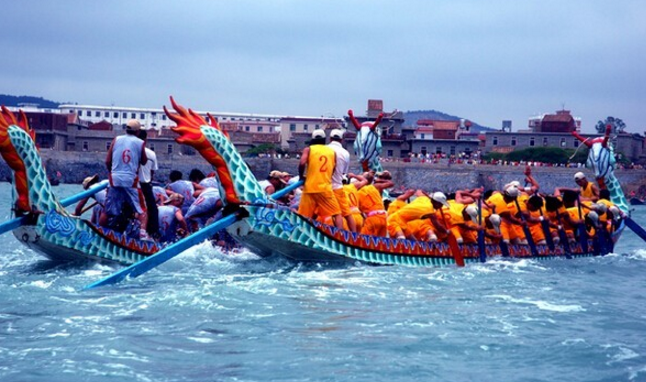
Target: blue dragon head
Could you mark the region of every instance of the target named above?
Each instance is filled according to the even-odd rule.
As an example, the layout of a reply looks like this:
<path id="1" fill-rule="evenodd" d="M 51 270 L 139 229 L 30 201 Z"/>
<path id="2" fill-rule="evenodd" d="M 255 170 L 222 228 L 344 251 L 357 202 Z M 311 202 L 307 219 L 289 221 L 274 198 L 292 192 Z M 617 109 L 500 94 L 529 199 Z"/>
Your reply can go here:
<path id="1" fill-rule="evenodd" d="M 383 117 L 383 113 L 380 113 L 376 120 L 372 122 L 367 121 L 360 124 L 354 116 L 353 111 L 349 109 L 348 113 L 350 120 L 357 130 L 357 134 L 354 143 L 354 147 L 355 153 L 358 157 L 364 171 L 377 170 L 379 157 L 382 151 L 381 134 L 381 130 L 378 126 Z"/>
<path id="2" fill-rule="evenodd" d="M 616 161 L 612 147 L 608 143 L 609 137 L 611 130 L 611 126 L 608 125 L 604 136 L 590 139 L 582 137 L 578 132 L 574 131 L 571 134 L 578 139 L 589 148 L 588 158 L 586 163 L 587 167 L 592 168 L 598 183 L 603 187 L 609 179 L 609 177 L 614 176 L 614 172 Z"/>

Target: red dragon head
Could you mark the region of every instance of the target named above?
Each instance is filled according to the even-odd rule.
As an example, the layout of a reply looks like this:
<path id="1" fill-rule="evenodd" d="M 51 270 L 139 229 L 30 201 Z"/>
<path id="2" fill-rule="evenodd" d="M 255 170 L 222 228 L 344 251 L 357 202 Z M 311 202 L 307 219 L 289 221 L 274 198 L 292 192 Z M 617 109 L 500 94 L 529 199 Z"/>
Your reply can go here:
<path id="1" fill-rule="evenodd" d="M 0 154 L 14 172 L 15 183 L 17 198 L 15 207 L 18 211 L 27 212 L 31 211 L 29 196 L 29 188 L 27 180 L 27 174 L 24 163 L 12 143 L 8 133 L 9 127 L 13 125 L 20 127 L 28 134 L 35 143 L 35 132 L 30 129 L 25 113 L 21 110 L 17 120 L 14 114 L 2 105 L 0 117 Z"/>
<path id="2" fill-rule="evenodd" d="M 185 144 L 197 150 L 209 163 L 215 167 L 220 182 L 225 191 L 227 203 L 240 204 L 241 202 L 236 193 L 231 175 L 228 169 L 226 161 L 222 157 L 214 148 L 199 128 L 205 126 L 209 126 L 219 131 L 228 138 L 228 133 L 221 128 L 216 119 L 209 114 L 210 124 L 201 116 L 190 109 L 186 109 L 175 102 L 171 95 L 170 100 L 175 113 L 170 112 L 164 105 L 164 110 L 167 116 L 178 125 L 171 128 L 175 133 L 179 134 L 175 141 L 181 144 Z"/>

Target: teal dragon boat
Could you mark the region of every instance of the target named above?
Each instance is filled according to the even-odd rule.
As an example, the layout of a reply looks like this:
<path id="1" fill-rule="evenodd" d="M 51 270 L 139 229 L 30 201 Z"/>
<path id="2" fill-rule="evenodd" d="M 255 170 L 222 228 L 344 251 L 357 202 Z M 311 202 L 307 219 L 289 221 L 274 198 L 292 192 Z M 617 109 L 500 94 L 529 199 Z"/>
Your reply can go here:
<path id="1" fill-rule="evenodd" d="M 466 244 L 454 245 L 371 236 L 337 229 L 303 217 L 279 204 L 266 195 L 224 130 L 210 117 L 210 124 L 201 116 L 176 104 L 171 97 L 172 112 L 164 108 L 165 112 L 178 125 L 171 129 L 178 134 L 177 142 L 193 147 L 213 166 L 221 185 L 221 194 L 227 210 L 235 214 L 236 218 L 228 217 L 219 223 L 240 243 L 261 256 L 281 256 L 298 262 L 345 263 L 363 262 L 370 264 L 420 266 L 447 266 L 482 261 L 495 256 L 548 259 L 558 257 L 580 257 L 606 254 L 612 246 L 606 246 L 600 250 L 593 239 L 568 246 L 528 245 Z M 13 208 L 16 218 L 0 225 L 0 233 L 10 230 L 21 243 L 51 259 L 62 261 L 87 260 L 131 265 L 147 260 L 157 253 L 170 252 L 157 243 L 130 239 L 126 235 L 99 227 L 84 219 L 71 215 L 64 207 L 98 190 L 91 190 L 74 198 L 59 201 L 53 192 L 36 147 L 34 133 L 29 127 L 24 114 L 15 115 L 3 107 L 0 119 L 0 153 L 13 171 Z M 613 203 L 628 215 L 628 204 L 614 173 L 614 155 L 608 141 L 609 130 L 605 136 L 590 140 L 579 137 L 589 148 L 588 166 L 593 168 L 599 185 L 610 190 Z M 363 165 L 377 164 L 380 145 L 378 121 L 361 126 L 353 120 L 357 130 L 355 149 Z M 203 239 L 198 230 L 193 239 L 177 246 L 177 252 L 197 243 L 198 238 Z M 623 221 L 612 235 L 613 244 L 618 240 L 624 227 Z M 168 259 L 177 253 L 163 255 Z"/>
<path id="2" fill-rule="evenodd" d="M 226 133 L 212 117 L 210 123 L 194 112 L 176 104 L 171 97 L 174 113 L 164 108 L 167 114 L 178 126 L 171 128 L 179 135 L 177 141 L 195 148 L 215 169 L 223 189 L 224 201 L 231 209 L 243 209 L 245 217 L 230 225 L 227 230 L 235 239 L 261 256 L 281 256 L 298 262 L 363 262 L 373 264 L 419 266 L 443 266 L 473 262 L 480 262 L 495 256 L 508 256 L 516 258 L 529 258 L 582 257 L 607 254 L 612 245 L 599 248 L 592 237 L 585 243 L 579 242 L 566 246 L 554 245 L 552 250 L 549 245 L 510 245 L 506 248 L 496 244 L 460 244 L 457 248 L 446 243 L 435 243 L 364 235 L 343 230 L 305 218 L 267 197 Z M 588 167 L 593 168 L 599 185 L 610 190 L 612 200 L 625 214 L 629 213 L 628 204 L 614 173 L 615 159 L 608 141 L 609 131 L 603 136 L 591 140 L 576 136 L 589 147 Z M 377 123 L 368 123 L 361 127 L 352 119 L 357 131 L 355 148 L 361 162 L 378 163 L 374 159 L 381 145 Z M 624 228 L 623 220 L 611 236 L 613 244 L 618 240 Z M 372 134 L 369 139 L 361 134 Z"/>

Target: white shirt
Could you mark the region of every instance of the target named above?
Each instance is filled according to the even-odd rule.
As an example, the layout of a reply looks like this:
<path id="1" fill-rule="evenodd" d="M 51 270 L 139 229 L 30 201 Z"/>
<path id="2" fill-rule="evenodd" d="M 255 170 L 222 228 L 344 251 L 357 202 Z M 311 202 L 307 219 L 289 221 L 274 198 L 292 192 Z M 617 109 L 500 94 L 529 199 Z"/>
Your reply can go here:
<path id="1" fill-rule="evenodd" d="M 138 171 L 140 164 L 141 154 L 145 143 L 134 135 L 127 134 L 116 137 L 113 142 L 111 159 L 112 163 L 110 174 L 110 180 L 111 186 L 120 187 L 138 187 Z"/>
<path id="2" fill-rule="evenodd" d="M 336 155 L 336 162 L 334 172 L 332 176 L 332 186 L 333 190 L 339 189 L 343 187 L 342 179 L 344 174 L 347 174 L 349 170 L 350 158 L 349 152 L 345 149 L 343 147 L 340 142 L 332 141 L 327 146 L 331 148 L 335 151 Z"/>
<path id="3" fill-rule="evenodd" d="M 145 165 L 141 165 L 139 169 L 139 179 L 140 183 L 150 183 L 152 180 L 152 171 L 158 171 L 158 164 L 155 152 L 148 148 L 145 148 L 147 158 L 147 162 Z"/>

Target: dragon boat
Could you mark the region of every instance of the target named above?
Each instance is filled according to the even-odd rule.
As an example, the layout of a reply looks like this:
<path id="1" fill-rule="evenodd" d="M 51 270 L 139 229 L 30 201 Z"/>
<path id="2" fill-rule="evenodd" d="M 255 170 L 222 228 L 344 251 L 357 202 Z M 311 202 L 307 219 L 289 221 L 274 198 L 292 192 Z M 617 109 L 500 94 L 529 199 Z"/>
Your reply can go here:
<path id="1" fill-rule="evenodd" d="M 12 181 L 13 185 L 12 200 L 13 212 L 16 217 L 13 224 L 5 225 L 13 221 L 3 223 L 3 226 L 10 227 L 14 235 L 21 243 L 48 258 L 57 261 L 94 261 L 127 265 L 136 263 L 159 251 L 162 246 L 158 243 L 128 238 L 125 234 L 94 225 L 89 221 L 71 214 L 63 207 L 72 203 L 59 200 L 54 193 L 35 143 L 35 133 L 29 126 L 25 114 L 21 111 L 17 117 L 3 106 L 0 118 L 0 154 L 12 170 Z M 86 193 L 87 197 L 101 188 L 97 188 Z M 77 202 L 80 198 L 68 198 Z"/>
<path id="2" fill-rule="evenodd" d="M 457 248 L 446 243 L 426 242 L 365 235 L 338 229 L 304 217 L 285 207 L 280 206 L 273 200 L 267 197 L 226 133 L 211 116 L 209 123 L 197 113 L 176 104 L 171 96 L 172 112 L 164 107 L 166 114 L 177 124 L 171 129 L 178 134 L 177 142 L 193 147 L 214 167 L 222 188 L 223 202 L 231 208 L 245 210 L 244 216 L 226 229 L 235 239 L 261 256 L 280 256 L 299 262 L 361 262 L 373 264 L 419 266 L 443 266 L 484 261 L 488 258 L 499 256 L 546 259 L 560 257 L 583 257 L 606 254 L 611 250 L 612 244 L 600 249 L 594 238 L 567 245 L 516 245 L 502 246 L 498 244 L 459 244 Z M 592 168 L 600 187 L 609 189 L 612 201 L 629 217 L 628 203 L 614 174 L 615 160 L 612 148 L 608 143 L 610 129 L 605 136 L 587 140 L 576 133 L 572 133 L 589 148 L 588 167 Z M 377 157 L 381 146 L 378 120 L 359 125 L 350 111 L 350 118 L 357 131 L 355 150 L 363 166 L 378 162 Z M 624 228 L 623 220 L 610 237 L 613 244 L 618 240 Z"/>
<path id="3" fill-rule="evenodd" d="M 330 262 L 353 263 L 358 261 L 372 264 L 420 266 L 441 266 L 482 261 L 492 257 L 505 255 L 518 258 L 584 257 L 603 254 L 591 239 L 586 243 L 578 243 L 569 247 L 538 245 L 532 248 L 528 245 L 511 245 L 506 249 L 496 244 L 460 244 L 457 249 L 446 243 L 434 243 L 369 236 L 338 229 L 301 216 L 287 208 L 281 206 L 267 196 L 227 135 L 212 116 L 209 122 L 197 114 L 176 104 L 171 97 L 172 112 L 164 108 L 165 112 L 178 125 L 172 128 L 178 135 L 176 142 L 194 147 L 216 171 L 226 209 L 235 212 L 236 219 L 223 219 L 222 226 L 239 242 L 261 256 L 280 256 L 300 262 Z M 12 170 L 14 220 L 0 224 L 2 230 L 11 229 L 15 237 L 23 244 L 48 258 L 59 261 L 95 261 L 128 265 L 136 265 L 168 250 L 157 243 L 129 238 L 124 234 L 94 225 L 88 220 L 74 216 L 65 210 L 71 199 L 59 200 L 53 192 L 35 143 L 35 132 L 29 128 L 25 114 L 20 112 L 18 117 L 3 107 L 0 116 L 0 154 Z M 600 187 L 609 189 L 612 200 L 625 214 L 629 214 L 628 203 L 613 172 L 615 161 L 611 146 L 608 142 L 609 129 L 604 137 L 585 139 L 575 134 L 589 148 L 588 167 L 593 168 Z M 360 124 L 350 115 L 357 132 L 355 150 L 363 166 L 380 166 L 378 159 L 381 146 L 379 120 Z M 624 227 L 623 223 L 612 233 L 612 241 L 617 242 Z M 197 244 L 189 239 L 182 248 Z"/>

